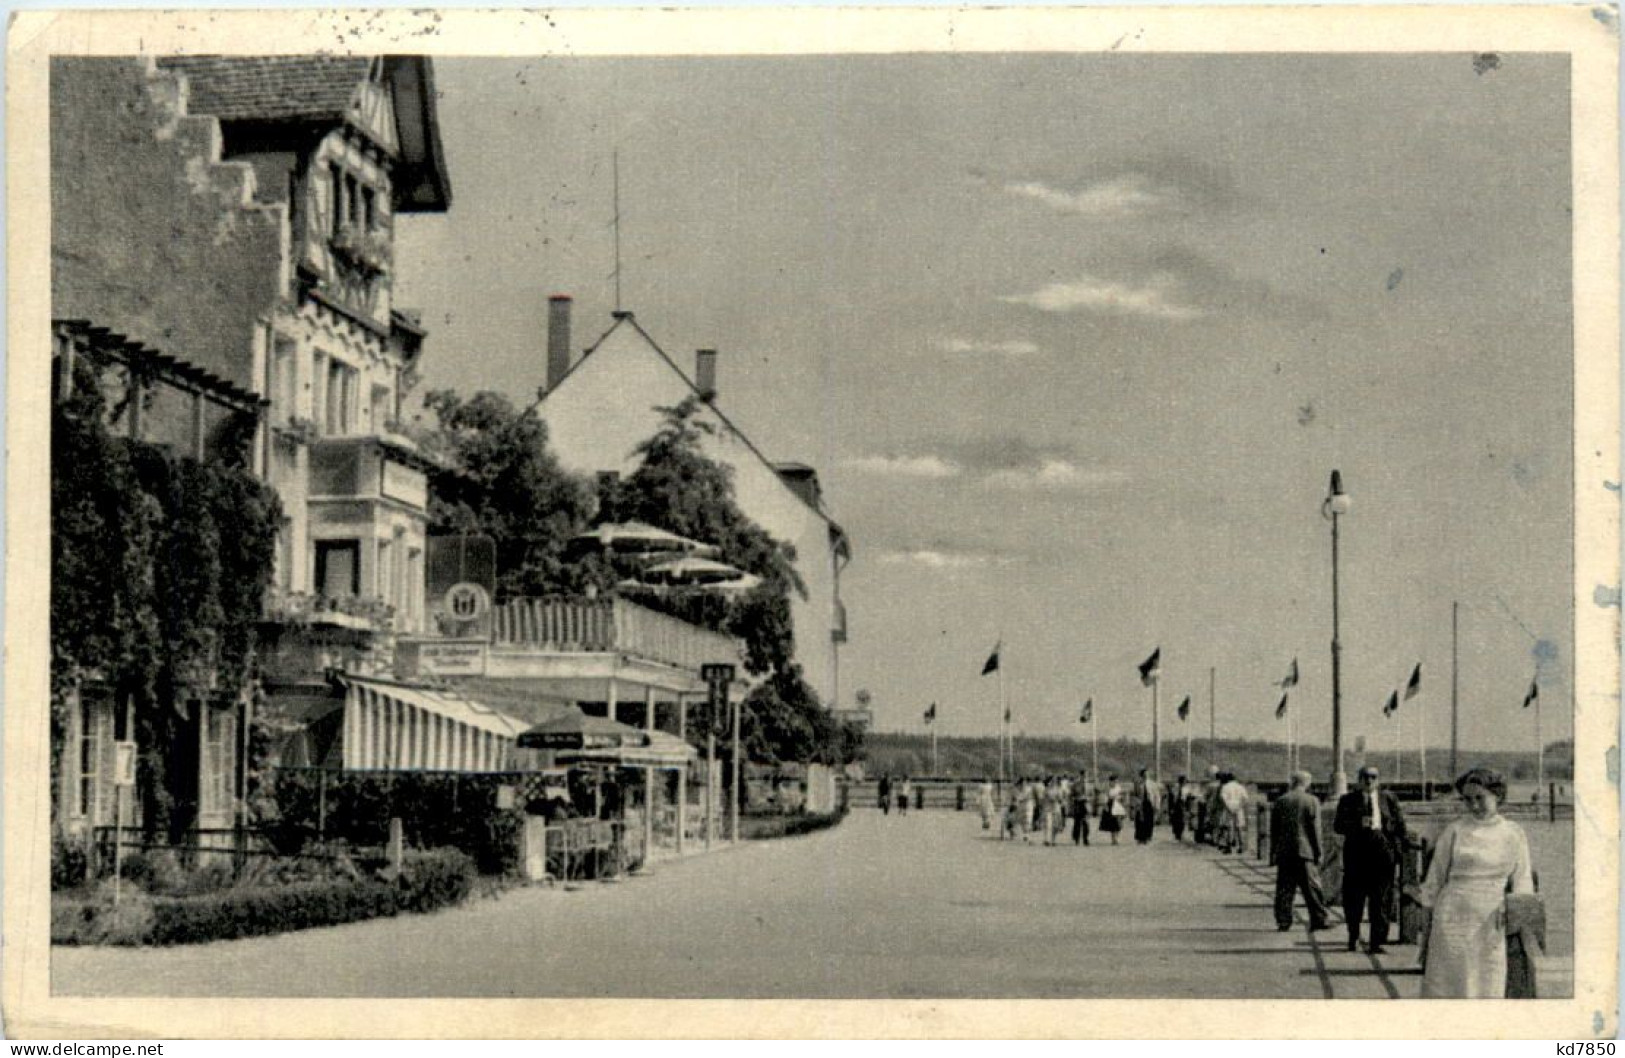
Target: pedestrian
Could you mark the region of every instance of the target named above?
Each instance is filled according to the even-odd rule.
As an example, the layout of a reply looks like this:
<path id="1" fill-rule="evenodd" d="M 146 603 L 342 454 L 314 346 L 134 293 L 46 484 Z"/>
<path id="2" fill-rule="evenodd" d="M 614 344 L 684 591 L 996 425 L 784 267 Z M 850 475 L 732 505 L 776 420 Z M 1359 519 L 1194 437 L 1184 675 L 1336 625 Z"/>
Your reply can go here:
<path id="1" fill-rule="evenodd" d="M 1133 787 L 1132 803 L 1134 807 L 1134 834 L 1137 844 L 1147 844 L 1151 841 L 1158 810 L 1158 802 L 1161 786 L 1149 777 L 1147 769 L 1141 768 Z"/>
<path id="2" fill-rule="evenodd" d="M 1122 828 L 1122 819 L 1127 813 L 1122 801 L 1122 791 L 1115 774 L 1108 776 L 1108 785 L 1104 796 L 1105 801 L 1100 820 L 1100 832 L 1110 834 L 1113 846 L 1118 844 L 1118 835 Z"/>
<path id="3" fill-rule="evenodd" d="M 897 799 L 900 815 L 906 815 L 913 790 L 911 781 L 906 774 L 902 779 L 898 789 Z"/>
<path id="4" fill-rule="evenodd" d="M 1038 803 L 1039 828 L 1043 835 L 1044 845 L 1052 845 L 1056 826 L 1056 812 L 1057 804 L 1055 796 L 1053 779 L 1047 779 L 1035 785 Z"/>
<path id="5" fill-rule="evenodd" d="M 980 785 L 978 792 L 978 806 L 981 817 L 983 830 L 991 829 L 995 806 L 993 784 L 984 780 Z"/>
<path id="6" fill-rule="evenodd" d="M 1224 841 L 1223 851 L 1241 853 L 1245 851 L 1247 838 L 1247 811 L 1249 796 L 1245 787 L 1233 773 L 1224 773 L 1219 793 Z"/>
<path id="7" fill-rule="evenodd" d="M 1071 799 L 1072 839 L 1075 845 L 1088 846 L 1090 833 L 1089 819 L 1092 808 L 1089 795 L 1086 773 L 1080 772 L 1079 777 L 1071 786 Z"/>
<path id="8" fill-rule="evenodd" d="M 1200 815 L 1198 841 L 1203 843 L 1217 845 L 1216 832 L 1218 828 L 1220 811 L 1219 791 L 1221 787 L 1220 770 L 1217 765 L 1209 765 L 1207 779 L 1202 788 L 1199 811 Z"/>
<path id="9" fill-rule="evenodd" d="M 881 775 L 878 785 L 878 791 L 879 805 L 884 814 L 889 814 L 892 796 L 892 783 L 889 773 Z"/>
<path id="10" fill-rule="evenodd" d="M 1500 773 L 1476 766 L 1457 779 L 1455 785 L 1470 813 L 1451 822 L 1440 835 L 1427 876 L 1414 897 L 1432 912 L 1425 934 L 1421 996 L 1425 998 L 1504 998 L 1507 972 L 1506 937 L 1507 894 L 1529 894 L 1534 892 L 1531 859 L 1526 835 L 1518 825 L 1498 813 L 1508 791 Z"/>
<path id="11" fill-rule="evenodd" d="M 1176 842 L 1182 842 L 1186 826 L 1185 802 L 1186 798 L 1187 780 L 1186 775 L 1180 775 L 1174 787 L 1170 798 L 1168 811 L 1170 823 Z"/>
<path id="12" fill-rule="evenodd" d="M 1358 770 L 1359 788 L 1340 797 L 1334 819 L 1334 831 L 1343 837 L 1343 873 L 1342 888 L 1348 951 L 1356 950 L 1363 911 L 1369 907 L 1368 951 L 1373 954 L 1384 953 L 1388 932 L 1388 905 L 1398 859 L 1407 838 L 1406 825 L 1397 798 L 1380 788 L 1378 768 L 1367 764 Z"/>
<path id="13" fill-rule="evenodd" d="M 1271 810 L 1270 829 L 1272 853 L 1276 868 L 1274 912 L 1278 930 L 1287 932 L 1292 926 L 1294 900 L 1297 892 L 1302 892 L 1309 918 L 1309 927 L 1313 932 L 1329 926 L 1327 911 L 1319 877 L 1322 849 L 1320 834 L 1321 803 L 1309 792 L 1311 774 L 1305 771 L 1291 773 L 1288 791 L 1276 800 Z"/>
<path id="14" fill-rule="evenodd" d="M 1024 842 L 1030 841 L 1031 835 L 1034 830 L 1038 805 L 1040 800 L 1036 786 L 1036 780 L 1028 778 L 1022 781 L 1020 785 L 1020 801 L 1022 836 Z"/>

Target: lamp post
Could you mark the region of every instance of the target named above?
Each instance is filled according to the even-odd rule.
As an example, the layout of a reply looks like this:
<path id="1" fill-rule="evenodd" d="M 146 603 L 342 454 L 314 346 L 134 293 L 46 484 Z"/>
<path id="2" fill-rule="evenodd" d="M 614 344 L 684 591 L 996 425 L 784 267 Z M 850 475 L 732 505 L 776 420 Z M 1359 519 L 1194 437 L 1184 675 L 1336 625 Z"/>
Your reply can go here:
<path id="1" fill-rule="evenodd" d="M 1332 794 L 1339 797 L 1348 790 L 1342 747 L 1340 663 L 1341 654 L 1339 615 L 1339 517 L 1349 512 L 1352 500 L 1343 490 L 1340 471 L 1332 470 L 1330 480 L 1329 491 L 1321 506 L 1322 513 L 1331 523 L 1332 557 L 1332 622 L 1333 632 L 1331 646 L 1332 676 Z"/>

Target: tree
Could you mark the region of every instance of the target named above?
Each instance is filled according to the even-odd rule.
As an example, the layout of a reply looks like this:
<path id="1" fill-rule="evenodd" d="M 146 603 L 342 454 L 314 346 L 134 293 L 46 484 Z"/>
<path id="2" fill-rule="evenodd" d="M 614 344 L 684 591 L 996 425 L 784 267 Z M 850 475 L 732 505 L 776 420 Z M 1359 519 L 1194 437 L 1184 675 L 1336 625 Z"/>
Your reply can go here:
<path id="1" fill-rule="evenodd" d="M 748 593 L 724 601 L 703 593 L 639 596 L 639 600 L 686 620 L 735 635 L 746 644 L 746 669 L 756 675 L 787 672 L 794 663 L 794 644 L 790 613 L 790 592 L 807 593 L 795 566 L 795 549 L 775 539 L 740 510 L 734 495 L 732 468 L 711 459 L 703 450 L 704 438 L 714 435 L 716 427 L 699 416 L 705 404 L 693 395 L 677 405 L 655 409 L 663 416 L 658 431 L 634 450 L 642 460 L 631 476 L 615 487 L 611 502 L 619 518 L 639 520 L 718 547 L 722 560 L 762 579 L 763 583 Z"/>
<path id="2" fill-rule="evenodd" d="M 450 389 L 428 392 L 424 406 L 435 415 L 435 425 L 417 436 L 427 449 L 445 458 L 452 466 L 431 476 L 430 522 L 432 532 L 488 535 L 496 542 L 497 597 L 507 598 L 573 591 L 605 579 L 592 563 L 569 563 L 564 556 L 570 539 L 586 527 L 595 510 L 594 494 L 585 480 L 564 470 L 549 447 L 546 423 L 530 412 L 518 412 L 503 395 L 483 391 L 466 400 Z"/>

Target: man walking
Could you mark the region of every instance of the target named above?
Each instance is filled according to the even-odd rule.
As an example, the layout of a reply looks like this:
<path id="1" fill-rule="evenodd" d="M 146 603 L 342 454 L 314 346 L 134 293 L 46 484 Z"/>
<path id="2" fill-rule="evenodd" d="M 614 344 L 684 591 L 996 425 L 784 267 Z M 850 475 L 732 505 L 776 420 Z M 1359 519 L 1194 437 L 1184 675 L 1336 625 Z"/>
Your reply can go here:
<path id="1" fill-rule="evenodd" d="M 1276 872 L 1274 911 L 1278 930 L 1287 932 L 1292 926 L 1294 898 L 1297 891 L 1302 891 L 1312 931 L 1328 927 L 1327 912 L 1319 878 L 1319 867 L 1322 853 L 1320 835 L 1320 801 L 1308 792 L 1312 776 L 1306 771 L 1297 771 L 1289 777 L 1289 790 L 1274 803 L 1271 812 L 1271 843 Z"/>
<path id="2" fill-rule="evenodd" d="M 1408 834 L 1397 798 L 1380 788 L 1378 768 L 1367 764 L 1359 769 L 1359 788 L 1344 795 L 1338 802 L 1333 829 L 1343 837 L 1343 899 L 1348 937 L 1348 952 L 1356 950 L 1363 909 L 1369 904 L 1368 951 L 1372 954 L 1384 953 L 1388 930 L 1387 905 L 1394 880 L 1397 858 Z"/>
<path id="3" fill-rule="evenodd" d="M 1071 792 L 1072 838 L 1075 845 L 1089 846 L 1090 822 L 1093 806 L 1089 792 L 1087 774 L 1080 771 L 1078 779 L 1072 786 Z"/>

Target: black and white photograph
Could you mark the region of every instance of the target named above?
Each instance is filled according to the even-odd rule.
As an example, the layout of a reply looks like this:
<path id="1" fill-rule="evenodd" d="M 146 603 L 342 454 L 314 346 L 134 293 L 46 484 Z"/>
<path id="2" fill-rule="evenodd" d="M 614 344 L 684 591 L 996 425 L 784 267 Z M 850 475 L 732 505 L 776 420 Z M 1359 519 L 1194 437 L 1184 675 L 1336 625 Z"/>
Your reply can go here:
<path id="1" fill-rule="evenodd" d="M 768 1035 L 1610 1036 L 1617 1030 L 1619 593 L 1617 10 L 1067 11 L 37 13 L 11 30 L 6 1002 L 14 1025 L 136 1026 L 163 1035 Z M 428 1000 L 569 1001 L 484 1015 L 423 1016 Z M 671 1019 L 632 1029 L 614 1014 L 618 1000 L 653 1000 Z M 1035 1023 L 971 1000 L 1045 1000 Z M 774 1000 L 725 1014 L 693 1000 Z M 791 1008 L 833 1018 L 776 1030 Z M 310 1000 L 374 1000 L 301 1016 Z"/>

